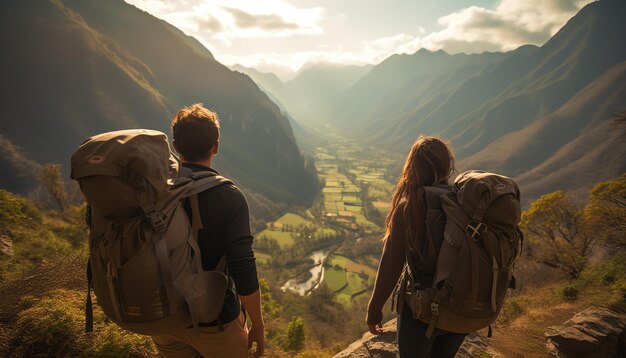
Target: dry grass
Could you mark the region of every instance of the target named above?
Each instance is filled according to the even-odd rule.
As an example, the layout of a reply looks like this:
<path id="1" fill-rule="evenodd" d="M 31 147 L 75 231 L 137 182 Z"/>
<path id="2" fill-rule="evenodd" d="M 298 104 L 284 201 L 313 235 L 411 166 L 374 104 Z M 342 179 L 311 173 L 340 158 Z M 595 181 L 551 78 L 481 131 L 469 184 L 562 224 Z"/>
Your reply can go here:
<path id="1" fill-rule="evenodd" d="M 576 313 L 592 306 L 606 306 L 621 312 L 626 312 L 625 290 L 626 286 L 626 258 L 622 254 L 588 267 L 578 279 L 571 281 L 557 280 L 553 278 L 548 282 L 541 283 L 528 281 L 523 290 L 509 298 L 505 305 L 502 313 L 494 328 L 493 347 L 507 357 L 545 357 L 550 354 L 547 350 L 545 332 L 550 327 L 562 324 Z M 574 287 L 578 292 L 577 299 L 569 300 L 562 295 L 564 287 Z M 534 268 L 527 272 L 536 272 Z"/>
<path id="2" fill-rule="evenodd" d="M 86 263 L 86 259 L 78 256 L 60 256 L 47 261 L 26 273 L 19 278 L 0 283 L 0 339 L 2 336 L 2 330 L 14 323 L 19 311 L 19 304 L 22 298 L 26 296 L 40 297 L 52 290 L 60 288 L 86 290 L 86 277 L 85 273 Z"/>

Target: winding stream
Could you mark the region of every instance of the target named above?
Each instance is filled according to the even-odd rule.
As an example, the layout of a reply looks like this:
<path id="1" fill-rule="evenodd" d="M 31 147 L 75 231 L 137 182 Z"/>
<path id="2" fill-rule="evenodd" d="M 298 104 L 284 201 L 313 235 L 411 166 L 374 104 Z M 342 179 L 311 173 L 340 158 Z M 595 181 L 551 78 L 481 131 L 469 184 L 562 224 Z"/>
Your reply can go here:
<path id="1" fill-rule="evenodd" d="M 307 280 L 303 282 L 298 282 L 295 278 L 287 281 L 281 288 L 282 291 L 290 290 L 303 296 L 307 295 L 314 290 L 318 288 L 323 281 L 324 275 L 324 261 L 332 250 L 325 249 L 314 251 L 310 254 L 309 258 L 314 261 L 314 266 L 310 268 L 311 277 Z"/>

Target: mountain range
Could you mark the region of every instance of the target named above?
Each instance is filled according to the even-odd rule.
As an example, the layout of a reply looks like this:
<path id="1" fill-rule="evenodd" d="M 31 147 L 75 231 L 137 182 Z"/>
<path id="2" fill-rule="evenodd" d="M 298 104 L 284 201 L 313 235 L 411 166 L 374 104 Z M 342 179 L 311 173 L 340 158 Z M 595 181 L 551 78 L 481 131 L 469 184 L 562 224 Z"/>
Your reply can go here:
<path id="1" fill-rule="evenodd" d="M 319 103 L 315 117 L 300 112 L 298 106 L 283 106 L 298 122 L 317 128 L 329 124 L 371 145 L 404 155 L 419 134 L 437 135 L 449 140 L 455 150 L 458 170 L 473 168 L 499 172 L 517 178 L 527 201 L 552 190 L 563 189 L 583 193 L 594 183 L 621 175 L 626 169 L 626 129 L 610 120 L 626 109 L 626 31 L 623 25 L 626 14 L 626 1 L 602 0 L 587 5 L 542 46 L 526 45 L 506 53 L 454 54 L 422 49 L 413 54 L 392 55 L 360 76 L 326 91 L 334 94 L 329 98 L 323 93 L 319 99 L 306 98 L 309 103 Z M 286 103 L 302 97 L 298 91 L 276 82 L 268 86 L 254 74 L 249 75 L 276 98 L 279 103 Z"/>
<path id="2" fill-rule="evenodd" d="M 29 1 L 7 0 L 0 5 L 0 40 L 3 46 L 0 61 L 0 105 L 4 114 L 0 126 L 0 164 L 3 168 L 0 187 L 27 192 L 33 185 L 37 165 L 44 163 L 61 163 L 67 174 L 70 155 L 86 137 L 102 132 L 128 128 L 151 128 L 169 133 L 170 118 L 183 106 L 201 102 L 218 113 L 221 119 L 221 144 L 215 167 L 254 191 L 274 200 L 297 204 L 308 204 L 319 190 L 313 162 L 302 155 L 294 137 L 288 118 L 248 76 L 232 71 L 215 60 L 212 54 L 197 41 L 176 28 L 121 0 L 47 0 Z"/>

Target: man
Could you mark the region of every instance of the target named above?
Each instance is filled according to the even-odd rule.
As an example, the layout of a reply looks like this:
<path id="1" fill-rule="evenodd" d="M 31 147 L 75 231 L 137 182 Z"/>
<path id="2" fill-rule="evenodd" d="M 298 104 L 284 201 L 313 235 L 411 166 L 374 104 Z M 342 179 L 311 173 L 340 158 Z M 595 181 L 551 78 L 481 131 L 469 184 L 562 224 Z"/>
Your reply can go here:
<path id="1" fill-rule="evenodd" d="M 203 228 L 199 231 L 198 242 L 202 255 L 203 267 L 206 271 L 214 269 L 222 255 L 226 255 L 229 286 L 219 321 L 202 323 L 198 329 L 189 328 L 177 334 L 152 337 L 155 344 L 161 355 L 165 357 L 247 357 L 252 344 L 256 341 L 256 349 L 254 356 L 262 356 L 265 344 L 259 287 L 254 255 L 252 248 L 253 237 L 250 233 L 248 204 L 242 191 L 234 185 L 225 184 L 198 194 L 198 199 Z M 213 159 L 219 150 L 219 119 L 216 113 L 207 109 L 201 103 L 182 108 L 172 120 L 173 144 L 183 163 L 183 167 L 193 171 L 209 171 L 219 175 L 211 166 Z M 252 323 L 249 333 L 246 327 L 244 309 Z"/>

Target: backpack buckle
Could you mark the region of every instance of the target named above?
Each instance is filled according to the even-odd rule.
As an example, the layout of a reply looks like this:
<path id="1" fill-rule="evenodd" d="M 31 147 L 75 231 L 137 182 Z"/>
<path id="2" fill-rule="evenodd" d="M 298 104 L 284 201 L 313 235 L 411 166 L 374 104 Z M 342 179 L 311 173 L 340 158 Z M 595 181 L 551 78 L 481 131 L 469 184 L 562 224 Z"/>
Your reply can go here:
<path id="1" fill-rule="evenodd" d="M 154 229 L 159 233 L 163 233 L 166 229 L 166 224 L 159 214 L 159 213 L 155 208 L 151 208 L 147 210 L 146 209 L 145 214 L 146 216 L 149 220 Z"/>
<path id="2" fill-rule="evenodd" d="M 437 316 L 439 315 L 439 304 L 435 303 L 436 302 L 431 302 L 430 306 L 432 315 Z"/>
<path id="3" fill-rule="evenodd" d="M 481 238 L 483 230 L 484 230 L 486 226 L 484 223 L 473 220 L 473 221 L 468 224 L 466 228 L 466 234 L 476 242 Z"/>

